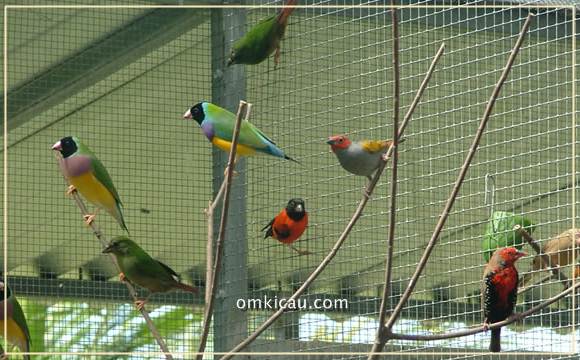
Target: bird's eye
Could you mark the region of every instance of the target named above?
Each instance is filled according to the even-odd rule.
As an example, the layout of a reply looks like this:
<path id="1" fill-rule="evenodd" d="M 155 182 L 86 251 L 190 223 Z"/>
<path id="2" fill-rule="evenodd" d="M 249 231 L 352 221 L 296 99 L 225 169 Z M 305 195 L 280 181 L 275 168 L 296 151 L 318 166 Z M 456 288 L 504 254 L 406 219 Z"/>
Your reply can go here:
<path id="1" fill-rule="evenodd" d="M 344 139 L 343 138 L 339 138 L 338 142 L 339 140 L 339 143 L 342 143 Z"/>
<path id="2" fill-rule="evenodd" d="M 194 114 L 198 114 L 199 113 L 199 109 L 196 107 L 192 109 L 192 113 Z"/>

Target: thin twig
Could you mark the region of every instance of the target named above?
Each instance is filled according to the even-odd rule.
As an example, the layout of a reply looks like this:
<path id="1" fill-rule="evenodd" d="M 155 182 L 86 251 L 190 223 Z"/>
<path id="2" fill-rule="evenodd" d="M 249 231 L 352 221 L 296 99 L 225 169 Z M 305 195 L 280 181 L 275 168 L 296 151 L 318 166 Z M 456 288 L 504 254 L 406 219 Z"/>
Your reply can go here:
<path id="1" fill-rule="evenodd" d="M 147 326 L 167 359 L 172 360 L 173 358 L 165 342 L 156 328 L 144 306 L 139 310 L 145 321 Z M 71 194 L 83 217 L 90 214 L 86 207 L 77 191 L 75 189 Z M 89 224 L 95 236 L 104 248 L 108 246 L 107 242 L 104 235 L 94 221 Z M 130 295 L 136 303 L 139 299 L 138 295 L 131 283 L 128 281 L 124 281 L 124 283 L 127 288 Z M 117 269 L 120 274 L 122 271 L 119 266 L 116 257 L 112 254 L 108 254 Z M 63 161 L 62 156 L 58 151 L 54 152 L 59 164 Z M 70 185 L 69 181 L 63 173 L 66 183 Z"/>
<path id="2" fill-rule="evenodd" d="M 563 291 L 557 295 L 523 312 L 514 314 L 506 319 L 502 321 L 490 324 L 486 328 L 482 325 L 475 328 L 468 329 L 454 332 L 428 335 L 416 335 L 398 334 L 390 332 L 388 337 L 392 339 L 403 340 L 428 341 L 448 339 L 471 335 L 506 326 L 533 314 L 554 303 L 570 293 L 576 288 L 580 286 L 580 281 L 573 286 Z"/>
<path id="3" fill-rule="evenodd" d="M 206 304 L 204 314 L 204 319 L 198 352 L 196 359 L 202 360 L 209 332 L 209 327 L 211 322 L 215 300 L 216 286 L 221 265 L 221 260 L 223 252 L 223 244 L 226 232 L 226 228 L 228 215 L 231 184 L 235 166 L 236 158 L 236 153 L 243 114 L 245 109 L 245 118 L 246 122 L 250 113 L 251 104 L 244 101 L 240 101 L 236 116 L 236 120 L 232 137 L 232 141 L 224 180 L 225 186 L 222 183 L 222 188 L 224 188 L 223 202 L 218 235 L 215 252 L 215 258 L 213 263 L 212 278 L 210 283 L 205 285 L 210 287 L 210 295 Z M 215 197 L 220 197 L 221 189 Z M 213 212 L 213 208 L 209 209 Z"/>
<path id="4" fill-rule="evenodd" d="M 385 327 L 384 327 L 391 284 L 392 266 L 396 219 L 396 199 L 397 189 L 398 151 L 399 133 L 398 133 L 400 89 L 399 46 L 398 17 L 398 12 L 395 6 L 395 0 L 391 0 L 391 8 L 393 47 L 392 59 L 393 67 L 393 138 L 392 143 L 393 153 L 392 157 L 390 202 L 389 219 L 389 225 L 387 249 L 386 262 L 385 277 L 382 298 L 379 311 L 379 323 L 375 341 L 367 360 L 373 360 L 379 355 L 375 354 L 383 349 L 386 338 Z"/>
<path id="5" fill-rule="evenodd" d="M 473 159 L 477 150 L 486 126 L 500 91 L 511 69 L 528 30 L 534 15 L 530 13 L 525 22 L 509 57 L 506 65 L 494 89 L 488 102 L 468 154 L 461 168 L 457 179 L 436 225 L 433 233 L 428 243 L 413 275 L 410 280 L 408 285 L 386 324 L 389 333 L 401 313 L 405 305 L 412 293 L 420 276 L 424 269 L 448 217 Z"/>
<path id="6" fill-rule="evenodd" d="M 372 179 L 368 184 L 361 200 L 351 219 L 343 231 L 343 232 L 333 247 L 317 268 L 312 272 L 302 285 L 289 299 L 288 303 L 294 301 L 303 293 L 325 268 L 334 257 L 350 233 L 352 229 L 360 217 L 387 163 L 393 152 L 393 146 L 391 146 Z M 433 72 L 436 64 L 443 53 L 444 48 L 444 44 L 442 44 L 417 92 L 412 104 L 407 112 L 398 132 L 400 139 L 410 120 L 415 109 L 420 101 L 421 97 L 425 90 Z M 220 359 L 225 360 L 230 359 L 251 343 L 280 317 L 286 309 L 280 308 L 273 314 L 247 338 L 241 342 L 227 354 Z"/>
<path id="7" fill-rule="evenodd" d="M 205 214 L 207 219 L 207 228 L 208 236 L 207 234 L 206 255 L 206 281 L 205 302 L 208 303 L 210 302 L 211 292 L 211 287 L 210 285 L 213 278 L 214 247 L 214 224 L 213 219 L 214 211 L 224 192 L 226 183 L 225 178 L 220 188 L 213 201 L 214 202 L 209 202 L 208 208 L 204 209 Z"/>
<path id="8" fill-rule="evenodd" d="M 534 250 L 541 258 L 546 268 L 550 270 L 555 278 L 563 282 L 564 290 L 571 286 L 570 280 L 560 271 L 559 267 L 553 267 L 549 256 L 545 254 L 541 248 L 537 243 L 531 236 L 521 225 L 518 224 L 513 227 L 514 232 L 515 231 L 527 241 Z"/>

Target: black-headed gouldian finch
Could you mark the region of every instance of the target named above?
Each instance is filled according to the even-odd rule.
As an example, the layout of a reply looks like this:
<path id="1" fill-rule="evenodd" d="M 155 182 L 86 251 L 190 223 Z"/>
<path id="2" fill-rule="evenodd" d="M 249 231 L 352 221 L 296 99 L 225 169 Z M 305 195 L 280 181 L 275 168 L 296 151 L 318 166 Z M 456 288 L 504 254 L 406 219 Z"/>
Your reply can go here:
<path id="1" fill-rule="evenodd" d="M 303 234 L 308 224 L 308 215 L 306 211 L 304 202 L 301 198 L 290 199 L 285 208 L 280 211 L 280 213 L 265 226 L 262 231 L 266 230 L 264 238 L 271 237 L 284 244 L 289 246 L 300 255 L 306 255 L 310 252 L 295 248 L 292 244 Z"/>
<path id="2" fill-rule="evenodd" d="M 70 183 L 70 186 L 67 192 L 69 194 L 77 190 L 81 193 L 86 200 L 97 206 L 97 210 L 95 214 L 87 215 L 85 218 L 87 225 L 93 221 L 99 209 L 103 209 L 116 219 L 119 224 L 124 230 L 128 231 L 123 215 L 121 200 L 109 174 L 103 164 L 87 146 L 80 142 L 78 138 L 69 136 L 61 139 L 52 146 L 52 149 L 58 151 L 62 154 L 63 158 L 60 164 L 61 170 Z"/>
<path id="3" fill-rule="evenodd" d="M 576 255 L 577 259 L 579 257 L 580 247 L 580 229 L 569 229 L 554 237 L 545 243 L 542 248 L 543 253 L 549 256 L 551 267 L 564 267 L 572 263 L 573 255 L 572 251 L 575 242 Z M 526 286 L 538 270 L 545 269 L 546 267 L 540 255 L 536 255 L 533 259 L 532 266 L 532 272 L 524 275 L 521 281 L 521 286 Z"/>
<path id="4" fill-rule="evenodd" d="M 201 102 L 188 109 L 183 116 L 186 119 L 194 119 L 200 126 L 207 139 L 214 145 L 224 151 L 229 152 L 231 147 L 236 116 L 232 113 L 216 105 L 206 102 Z M 261 131 L 248 121 L 242 120 L 238 141 L 236 156 L 249 156 L 259 154 L 269 155 L 296 162 L 298 162 L 288 156 L 270 139 Z"/>
<path id="5" fill-rule="evenodd" d="M 148 290 L 151 293 L 143 300 L 136 301 L 137 308 L 141 310 L 152 293 L 166 292 L 171 290 L 178 289 L 193 293 L 198 293 L 198 289 L 181 282 L 177 273 L 168 266 L 152 258 L 149 254 L 133 241 L 125 236 L 119 236 L 112 238 L 110 244 L 103 251 L 103 253 L 112 253 L 116 258 L 119 266 L 122 272 L 120 275 L 121 282 L 127 280 Z"/>
<path id="6" fill-rule="evenodd" d="M 295 8 L 293 7 L 298 1 L 296 0 L 288 0 L 285 5 L 278 14 L 267 18 L 261 21 L 253 27 L 241 38 L 236 41 L 232 47 L 230 56 L 227 62 L 227 66 L 234 64 L 257 64 L 265 60 L 275 51 L 275 65 L 278 65 L 280 57 L 280 44 L 285 32 L 288 22 L 288 18 Z"/>
<path id="7" fill-rule="evenodd" d="M 14 294 L 8 286 L 2 281 L 0 281 L 0 334 L 4 334 L 4 326 L 7 325 L 7 339 L 9 343 L 19 348 L 23 352 L 30 352 L 30 346 L 31 340 L 29 331 L 24 313 Z M 4 312 L 4 298 L 6 292 L 7 309 L 7 313 Z M 23 356 L 26 360 L 31 359 L 29 355 Z"/>
<path id="8" fill-rule="evenodd" d="M 392 144 L 392 140 L 365 140 L 356 142 L 352 142 L 346 135 L 336 135 L 328 138 L 327 142 L 338 159 L 342 167 L 349 172 L 353 174 L 367 177 L 370 181 L 373 174 L 380 165 L 381 159 L 385 155 Z M 403 142 L 402 138 L 399 143 Z"/>
<path id="9" fill-rule="evenodd" d="M 486 266 L 484 272 L 481 292 L 482 296 L 482 307 L 484 314 L 484 326 L 507 319 L 513 312 L 517 300 L 518 278 L 518 272 L 514 264 L 520 258 L 527 254 L 520 251 L 513 247 L 505 247 L 494 252 L 489 262 Z M 501 328 L 491 330 L 491 339 L 489 349 L 490 352 L 498 352 L 501 350 L 500 341 Z"/>

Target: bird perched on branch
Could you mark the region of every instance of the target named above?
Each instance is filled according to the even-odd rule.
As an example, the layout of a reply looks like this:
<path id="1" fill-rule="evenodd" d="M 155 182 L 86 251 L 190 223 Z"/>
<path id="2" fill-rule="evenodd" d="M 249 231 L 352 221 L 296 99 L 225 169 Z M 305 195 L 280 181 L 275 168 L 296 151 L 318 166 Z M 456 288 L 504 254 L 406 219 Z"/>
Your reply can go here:
<path id="1" fill-rule="evenodd" d="M 70 183 L 67 193 L 69 195 L 78 190 L 86 200 L 97 206 L 97 210 L 94 214 L 86 215 L 85 220 L 88 226 L 93 222 L 99 209 L 103 209 L 113 216 L 121 227 L 126 231 L 128 231 L 123 215 L 120 197 L 107 170 L 101 162 L 90 149 L 75 137 L 68 136 L 61 139 L 52 146 L 53 150 L 58 151 L 62 154 L 63 158 L 59 164 L 64 175 Z"/>
<path id="2" fill-rule="evenodd" d="M 199 124 L 204 134 L 212 144 L 224 151 L 229 152 L 231 148 L 236 117 L 236 115 L 216 105 L 206 102 L 201 102 L 190 108 L 183 116 L 186 119 L 193 119 Z M 240 156 L 249 156 L 259 154 L 266 154 L 299 163 L 288 156 L 270 139 L 261 131 L 248 121 L 242 120 L 241 125 L 236 152 L 236 159 Z"/>
<path id="3" fill-rule="evenodd" d="M 24 313 L 14 294 L 8 286 L 4 282 L 0 281 L 0 334 L 4 334 L 4 326 L 7 325 L 7 339 L 9 343 L 19 348 L 23 352 L 30 352 L 30 346 L 31 340 L 29 331 Z M 7 313 L 4 312 L 4 298 L 6 292 L 6 305 Z M 27 355 L 24 355 L 24 359 L 29 360 L 31 356 Z"/>
<path id="4" fill-rule="evenodd" d="M 492 256 L 484 271 L 481 295 L 482 293 L 482 306 L 484 314 L 484 326 L 507 319 L 513 312 L 517 300 L 518 274 L 514 264 L 518 259 L 526 255 L 526 253 L 519 251 L 513 247 L 507 247 L 495 251 Z M 501 328 L 491 329 L 491 339 L 489 349 L 490 352 L 498 352 L 501 350 L 500 341 Z"/>
<path id="5" fill-rule="evenodd" d="M 198 293 L 198 289 L 181 282 L 177 273 L 168 266 L 154 259 L 137 244 L 125 236 L 117 236 L 112 239 L 110 243 L 103 251 L 103 253 L 112 253 L 116 258 L 121 271 L 120 278 L 121 281 L 128 281 L 149 290 L 149 295 L 143 300 L 136 301 L 137 310 L 141 310 L 152 293 L 165 292 L 176 289 L 180 289 L 192 293 Z"/>
<path id="6" fill-rule="evenodd" d="M 236 41 L 232 47 L 230 56 L 227 62 L 227 66 L 234 64 L 259 64 L 275 51 L 275 65 L 278 65 L 280 60 L 280 44 L 288 24 L 288 19 L 294 8 L 293 6 L 299 1 L 295 0 L 288 0 L 285 5 L 278 14 L 267 18 L 261 21 L 253 27 L 241 38 Z"/>
<path id="7" fill-rule="evenodd" d="M 264 238 L 271 237 L 284 244 L 289 246 L 300 255 L 305 255 L 310 254 L 309 252 L 295 248 L 292 244 L 303 234 L 308 224 L 308 215 L 306 211 L 304 201 L 299 198 L 288 200 L 287 206 L 260 231 L 266 230 Z"/>
<path id="8" fill-rule="evenodd" d="M 342 167 L 349 172 L 353 174 L 367 177 L 370 181 L 372 174 L 378 169 L 382 156 L 383 158 L 392 144 L 392 140 L 365 140 L 356 142 L 352 142 L 346 135 L 336 135 L 328 138 L 327 142 L 338 159 Z M 398 143 L 402 143 L 405 140 L 401 139 Z"/>
<path id="9" fill-rule="evenodd" d="M 576 256 L 578 257 L 580 248 L 580 229 L 569 229 L 551 239 L 543 245 L 542 252 L 548 256 L 550 260 L 550 267 L 563 267 L 572 263 L 573 256 L 572 249 L 573 251 L 574 242 L 577 252 Z M 532 272 L 525 274 L 521 281 L 521 286 L 527 285 L 537 270 L 546 269 L 546 266 L 540 255 L 536 255 L 532 262 Z"/>

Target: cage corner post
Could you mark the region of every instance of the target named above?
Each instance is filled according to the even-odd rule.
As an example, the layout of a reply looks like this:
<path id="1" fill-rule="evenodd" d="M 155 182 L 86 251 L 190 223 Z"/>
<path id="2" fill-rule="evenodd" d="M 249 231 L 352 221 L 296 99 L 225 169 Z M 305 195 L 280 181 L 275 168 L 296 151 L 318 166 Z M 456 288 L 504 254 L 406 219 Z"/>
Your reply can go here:
<path id="1" fill-rule="evenodd" d="M 248 280 L 247 259 L 245 160 L 241 159 L 236 165 L 237 176 L 233 180 L 228 224 L 224 243 L 221 273 L 218 279 L 213 318 L 213 351 L 218 353 L 228 351 L 248 336 L 248 316 L 246 311 L 236 310 L 236 299 L 246 297 Z M 245 9 L 237 8 L 216 8 L 211 10 L 211 54 L 212 102 L 235 113 L 240 100 L 245 100 L 246 82 L 244 69 L 242 65 L 226 67 L 226 61 L 232 41 L 242 36 L 246 18 Z M 213 197 L 217 194 L 224 179 L 224 171 L 227 164 L 227 153 L 213 147 L 212 151 L 213 173 Z M 219 203 L 214 214 L 214 237 L 218 234 L 221 203 Z M 216 355 L 216 359 L 222 356 Z"/>

